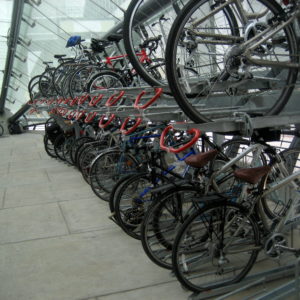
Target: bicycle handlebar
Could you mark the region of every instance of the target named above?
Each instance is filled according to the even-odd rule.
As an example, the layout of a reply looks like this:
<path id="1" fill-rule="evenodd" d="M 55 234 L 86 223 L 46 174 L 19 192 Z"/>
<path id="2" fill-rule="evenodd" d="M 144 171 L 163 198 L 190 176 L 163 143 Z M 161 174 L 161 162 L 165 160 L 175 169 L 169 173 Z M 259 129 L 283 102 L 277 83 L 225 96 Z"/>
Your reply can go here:
<path id="1" fill-rule="evenodd" d="M 185 150 L 191 146 L 196 143 L 199 138 L 201 134 L 201 132 L 199 129 L 193 128 L 188 130 L 187 133 L 192 134 L 194 134 L 194 136 L 189 142 L 182 146 L 176 149 L 172 147 L 168 147 L 164 145 L 164 141 L 167 134 L 170 130 L 174 128 L 173 125 L 168 125 L 163 131 L 160 138 L 160 148 L 165 151 L 173 153 L 177 153 L 181 152 Z"/>
<path id="2" fill-rule="evenodd" d="M 155 94 L 148 102 L 144 104 L 139 106 L 139 103 L 141 99 L 146 93 L 146 91 L 142 91 L 137 97 L 134 103 L 134 108 L 139 109 L 146 109 L 148 107 L 158 99 L 161 95 L 163 91 L 163 89 L 161 88 L 156 88 L 156 92 Z"/>

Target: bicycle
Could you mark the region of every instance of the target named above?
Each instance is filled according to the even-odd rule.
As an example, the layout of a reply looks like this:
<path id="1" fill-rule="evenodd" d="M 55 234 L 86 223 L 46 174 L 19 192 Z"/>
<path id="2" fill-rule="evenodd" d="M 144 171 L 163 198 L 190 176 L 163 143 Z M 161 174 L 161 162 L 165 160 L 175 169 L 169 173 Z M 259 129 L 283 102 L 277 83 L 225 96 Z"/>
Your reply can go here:
<path id="1" fill-rule="evenodd" d="M 260 115 L 274 115 L 280 113 L 288 101 L 296 82 L 299 66 L 299 58 L 296 29 L 299 23 L 299 1 L 284 1 L 281 7 L 276 1 L 264 0 L 252 0 L 248 1 L 232 0 L 224 1 L 192 0 L 183 9 L 174 22 L 170 32 L 166 50 L 167 77 L 172 94 L 180 107 L 190 119 L 197 123 L 208 122 L 212 120 L 204 114 L 206 110 L 218 108 L 221 114 L 215 114 L 214 118 L 225 116 L 231 116 L 234 111 L 244 111 L 253 116 Z M 187 66 L 191 67 L 196 70 L 197 74 L 186 74 L 182 68 Z"/>
<path id="2" fill-rule="evenodd" d="M 183 286 L 195 292 L 199 292 L 224 286 L 241 281 L 252 268 L 260 251 L 264 249 L 265 256 L 274 259 L 280 259 L 286 251 L 300 256 L 300 249 L 288 245 L 288 237 L 293 238 L 293 227 L 299 224 L 299 185 L 300 171 L 289 173 L 277 153 L 270 146 L 265 146 L 270 158 L 268 166 L 253 168 L 239 169 L 234 172 L 234 176 L 243 183 L 244 187 L 238 200 L 234 200 L 224 194 L 217 194 L 211 195 L 211 199 L 201 199 L 205 206 L 197 210 L 185 220 L 177 235 L 173 245 L 172 262 L 176 276 Z M 266 211 L 266 206 L 276 207 L 280 206 L 271 219 Z M 262 147 L 259 143 L 256 147 Z M 296 168 L 299 170 L 299 163 Z"/>
<path id="3" fill-rule="evenodd" d="M 157 1 L 141 0 L 132 0 L 129 5 L 125 13 L 124 18 L 123 32 L 124 40 L 124 46 L 132 65 L 142 78 L 150 85 L 155 86 L 159 86 L 166 83 L 165 59 L 164 58 L 167 39 L 172 21 L 176 15 L 180 12 L 181 8 L 186 1 L 180 0 Z M 138 48 L 143 51 L 147 51 L 147 55 L 156 66 L 157 71 L 160 75 L 159 77 L 146 67 L 148 66 L 142 64 L 136 52 Z M 147 44 L 151 47 L 146 47 Z"/>
<path id="4" fill-rule="evenodd" d="M 148 257 L 155 263 L 163 268 L 172 269 L 171 257 L 172 249 L 176 233 L 185 220 L 201 203 L 200 199 L 213 191 L 220 192 L 224 192 L 228 195 L 237 198 L 241 191 L 242 185 L 236 182 L 233 176 L 233 170 L 237 168 L 266 165 L 267 161 L 266 154 L 261 150 L 257 151 L 250 140 L 240 139 L 233 139 L 226 142 L 219 146 L 210 141 L 206 135 L 202 135 L 202 151 L 198 154 L 190 157 L 185 160 L 186 164 L 196 168 L 192 178 L 182 182 L 157 189 L 160 193 L 155 202 L 151 205 L 146 214 L 141 227 L 141 239 L 144 250 Z M 290 156 L 287 152 L 285 156 Z"/>

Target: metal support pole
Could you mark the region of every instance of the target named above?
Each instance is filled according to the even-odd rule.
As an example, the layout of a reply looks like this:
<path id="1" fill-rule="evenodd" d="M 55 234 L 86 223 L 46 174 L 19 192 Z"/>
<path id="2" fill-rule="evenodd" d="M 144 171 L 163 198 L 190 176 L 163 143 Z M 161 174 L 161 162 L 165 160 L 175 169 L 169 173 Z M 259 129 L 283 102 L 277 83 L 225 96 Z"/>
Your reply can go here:
<path id="1" fill-rule="evenodd" d="M 24 5 L 24 0 L 19 0 L 17 1 L 13 1 L 13 8 L 11 22 L 11 27 L 10 34 L 8 42 L 8 48 L 6 60 L 5 70 L 3 80 L 0 99 L 0 113 L 4 113 L 5 101 L 7 97 L 7 92 L 9 87 L 9 83 L 14 60 L 15 53 L 16 51 L 16 47 L 18 40 L 23 11 Z"/>
<path id="2" fill-rule="evenodd" d="M 25 113 L 31 108 L 31 106 L 27 104 L 24 104 L 15 114 L 8 119 L 8 121 L 10 124 L 15 122 Z"/>

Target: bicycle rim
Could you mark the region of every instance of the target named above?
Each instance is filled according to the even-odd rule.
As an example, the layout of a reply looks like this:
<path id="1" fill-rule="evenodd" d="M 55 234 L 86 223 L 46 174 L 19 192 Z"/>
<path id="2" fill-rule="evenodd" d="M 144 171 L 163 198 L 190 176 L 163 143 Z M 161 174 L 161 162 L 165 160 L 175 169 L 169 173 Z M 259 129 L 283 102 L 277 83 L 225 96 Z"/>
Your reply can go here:
<path id="1" fill-rule="evenodd" d="M 278 4 L 268 0 L 254 0 L 244 1 L 242 5 L 246 11 L 251 13 L 267 11 L 260 19 L 242 24 L 234 8 L 229 4 L 217 12 L 218 3 L 205 0 L 199 1 L 194 0 L 186 6 L 173 24 L 167 46 L 167 53 L 166 57 L 168 81 L 172 92 L 178 104 L 190 119 L 197 123 L 208 122 L 214 119 L 230 116 L 236 111 L 243 111 L 253 115 L 274 115 L 281 111 L 292 93 L 297 76 L 297 70 L 254 65 L 248 61 L 243 61 L 235 51 L 239 51 L 238 45 L 242 45 L 243 41 L 248 41 L 254 36 L 259 34 L 268 28 L 268 20 L 274 16 L 284 15 L 283 11 Z M 279 32 L 277 36 L 270 38 L 263 44 L 255 49 L 252 56 L 274 62 L 279 61 L 298 62 L 296 40 L 292 27 L 289 26 Z M 181 71 L 184 66 L 189 66 L 196 70 L 199 75 L 189 76 Z M 203 20 L 205 16 L 210 16 L 196 25 L 196 20 Z M 276 44 L 280 40 L 285 44 Z M 223 38 L 216 38 L 216 33 Z M 246 29 L 249 34 L 243 34 Z"/>
<path id="2" fill-rule="evenodd" d="M 180 282 L 187 288 L 195 292 L 199 292 L 225 286 L 231 284 L 238 282 L 243 279 L 252 267 L 260 250 L 258 229 L 254 220 L 239 205 L 231 203 L 225 203 L 219 199 L 216 204 L 208 205 L 203 209 L 196 212 L 185 221 L 176 238 L 174 245 L 172 260 L 175 274 Z"/>

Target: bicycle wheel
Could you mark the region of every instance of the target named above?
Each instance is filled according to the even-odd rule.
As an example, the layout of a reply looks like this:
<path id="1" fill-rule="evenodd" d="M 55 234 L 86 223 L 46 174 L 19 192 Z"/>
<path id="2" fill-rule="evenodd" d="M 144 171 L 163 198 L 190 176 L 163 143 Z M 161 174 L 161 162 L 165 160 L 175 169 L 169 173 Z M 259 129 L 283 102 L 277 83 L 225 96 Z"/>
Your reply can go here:
<path id="1" fill-rule="evenodd" d="M 78 167 L 82 174 L 82 175 L 86 182 L 90 184 L 90 178 L 91 166 L 93 162 L 93 161 L 102 151 L 107 150 L 109 146 L 108 145 L 105 141 L 96 141 L 98 142 L 93 142 L 83 150 L 80 156 L 78 163 Z"/>
<path id="2" fill-rule="evenodd" d="M 260 59 L 262 64 L 253 64 L 244 54 L 248 47 L 254 44 L 254 39 L 271 29 L 270 20 L 279 21 L 278 16 L 285 18 L 285 14 L 281 7 L 275 1 L 265 0 L 253 0 L 245 1 L 241 4 L 248 17 L 243 19 L 234 8 L 234 4 L 229 3 L 220 10 L 219 6 L 223 5 L 220 1 L 200 0 L 193 0 L 187 4 L 175 21 L 171 29 L 166 52 L 167 78 L 172 92 L 178 104 L 188 117 L 196 123 L 208 122 L 214 119 L 230 115 L 237 111 L 245 111 L 251 115 L 273 115 L 279 113 L 287 102 L 293 90 L 298 71 L 296 69 L 280 68 L 274 66 L 277 62 L 285 63 L 292 62 L 298 62 L 297 45 L 294 31 L 290 24 L 263 42 L 251 52 L 251 58 Z M 180 71 L 187 66 L 192 67 L 198 74 L 189 77 Z M 273 66 L 264 66 L 264 63 L 273 63 Z"/>
<path id="3" fill-rule="evenodd" d="M 94 159 L 91 165 L 90 176 L 90 184 L 94 193 L 100 197 L 98 194 L 105 192 L 105 197 L 101 196 L 103 200 L 108 201 L 109 199 L 109 195 L 115 183 L 122 177 L 136 172 L 138 165 L 138 163 L 134 157 L 128 153 L 124 153 L 119 150 L 112 150 L 110 151 L 104 152 Z"/>
<path id="4" fill-rule="evenodd" d="M 56 155 L 53 142 L 52 143 L 51 139 L 47 133 L 46 133 L 44 137 L 44 147 L 46 152 L 50 157 L 57 158 L 57 155 Z"/>
<path id="5" fill-rule="evenodd" d="M 52 80 L 53 82 L 53 86 L 58 95 L 62 96 L 62 92 L 63 84 L 65 77 L 69 75 L 75 67 L 76 66 L 74 62 L 72 61 L 66 61 L 62 63 L 54 70 Z"/>
<path id="6" fill-rule="evenodd" d="M 86 92 L 87 92 L 87 87 L 88 83 L 94 75 L 103 69 L 104 68 L 98 65 L 92 65 L 90 64 L 79 68 L 75 70 L 71 76 L 68 85 L 69 83 L 69 93 L 71 97 L 71 98 L 75 98 L 77 96 L 81 95 Z"/>
<path id="7" fill-rule="evenodd" d="M 261 198 L 261 202 L 263 210 L 270 219 L 277 219 L 283 217 L 286 213 L 291 203 L 291 199 L 296 199 L 298 198 L 297 194 L 300 189 L 300 179 L 295 179 L 292 184 L 286 185 L 280 188 L 269 194 L 265 197 Z M 262 193 L 266 186 L 270 188 L 288 175 L 290 175 L 300 170 L 300 148 L 292 148 L 282 151 L 280 154 L 287 172 L 287 175 L 283 174 L 278 167 L 274 166 L 269 174 L 262 180 L 261 189 L 260 193 Z"/>
<path id="8" fill-rule="evenodd" d="M 28 84 L 28 88 L 29 94 L 32 89 L 33 85 L 34 85 L 39 82 L 41 75 L 37 75 L 33 77 L 32 77 L 29 82 Z"/>
<path id="9" fill-rule="evenodd" d="M 90 95 L 92 92 L 96 92 L 102 89 L 117 88 L 125 87 L 126 83 L 123 79 L 118 73 L 111 71 L 107 70 L 103 70 L 91 78 L 87 85 L 87 91 Z"/>
<path id="10" fill-rule="evenodd" d="M 216 202 L 205 205 L 204 208 L 197 211 L 186 220 L 180 229 L 174 243 L 172 259 L 175 274 L 177 278 L 183 286 L 195 292 L 200 292 L 236 283 L 243 279 L 250 270 L 255 262 L 259 251 L 261 249 L 259 231 L 255 221 L 243 207 L 237 204 L 228 202 L 216 197 Z"/>
<path id="11" fill-rule="evenodd" d="M 115 218 L 120 227 L 130 236 L 136 239 L 140 239 L 141 233 L 141 225 L 144 217 L 150 205 L 154 201 L 155 197 L 151 194 L 150 190 L 154 187 L 153 180 L 152 176 L 148 173 L 142 173 L 131 177 L 122 185 L 115 196 L 114 210 L 115 214 Z M 158 176 L 162 181 L 165 178 Z"/>
<path id="12" fill-rule="evenodd" d="M 155 202 L 148 210 L 142 223 L 141 230 L 141 239 L 144 250 L 147 255 L 153 262 L 161 267 L 168 269 L 172 269 L 172 251 L 174 240 L 179 228 L 191 213 L 200 205 L 199 199 L 203 194 L 203 190 L 202 192 L 196 188 L 188 187 L 181 187 L 179 188 L 171 189 L 160 196 L 158 202 Z"/>
<path id="13" fill-rule="evenodd" d="M 123 177 L 119 180 L 117 182 L 113 187 L 113 188 L 110 194 L 109 203 L 109 207 L 112 214 L 113 214 L 115 209 L 114 210 L 116 198 L 115 196 L 118 194 L 120 188 L 125 184 L 127 180 L 133 176 L 137 175 L 135 174 L 131 174 Z"/>
<path id="14" fill-rule="evenodd" d="M 71 136 L 67 137 L 63 145 L 62 154 L 66 162 L 70 164 L 70 165 L 74 165 L 73 164 L 71 157 L 71 150 L 73 145 L 75 141 L 75 136 Z"/>
<path id="15" fill-rule="evenodd" d="M 66 137 L 64 133 L 62 133 L 56 137 L 54 144 L 54 150 L 57 158 L 62 159 L 60 160 L 65 161 L 65 159 L 63 155 L 63 150 L 64 144 L 66 140 Z"/>
<path id="16" fill-rule="evenodd" d="M 30 88 L 29 93 L 31 101 L 35 101 L 33 100 L 38 99 L 43 96 L 42 95 L 40 92 L 39 86 L 39 82 L 35 82 L 31 87 L 31 90 Z"/>
<path id="17" fill-rule="evenodd" d="M 75 141 L 72 146 L 70 156 L 73 163 L 75 166 L 77 163 L 77 154 L 76 156 L 77 151 L 80 147 L 86 143 L 93 141 L 95 141 L 95 139 L 91 137 L 87 136 L 83 136 L 75 140 Z"/>
<path id="18" fill-rule="evenodd" d="M 140 76 L 150 85 L 156 85 L 166 84 L 165 65 L 164 61 L 166 42 L 171 25 L 177 14 L 185 1 L 179 0 L 173 1 L 169 0 L 165 1 L 141 0 L 132 0 L 125 13 L 123 30 L 124 44 L 125 49 L 131 63 Z M 141 49 L 145 50 L 150 61 L 146 62 L 141 62 L 141 56 L 137 54 Z"/>
<path id="19" fill-rule="evenodd" d="M 54 88 L 53 83 L 52 76 L 53 76 L 52 72 L 52 68 L 48 70 L 47 70 L 40 76 L 39 83 L 39 89 L 43 97 L 48 97 L 53 95 Z"/>

